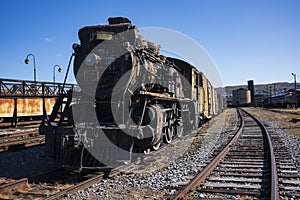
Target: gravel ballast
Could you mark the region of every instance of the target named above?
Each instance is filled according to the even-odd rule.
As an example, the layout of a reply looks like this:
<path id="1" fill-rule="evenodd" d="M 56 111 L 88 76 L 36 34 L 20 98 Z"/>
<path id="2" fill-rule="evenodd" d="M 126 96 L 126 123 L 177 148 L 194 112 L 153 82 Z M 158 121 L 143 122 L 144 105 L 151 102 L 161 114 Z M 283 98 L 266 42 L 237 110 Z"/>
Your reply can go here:
<path id="1" fill-rule="evenodd" d="M 148 166 L 151 166 L 151 170 L 145 166 L 137 167 L 138 169 L 122 176 L 106 179 L 85 190 L 69 195 L 67 199 L 85 199 L 89 198 L 106 199 L 161 199 L 176 194 L 178 186 L 182 186 L 188 183 L 196 174 L 200 170 L 206 165 L 207 158 L 211 152 L 223 143 L 231 132 L 237 129 L 237 114 L 233 109 L 229 109 L 224 112 L 210 121 L 205 127 L 191 134 L 189 138 L 194 139 L 191 141 L 187 141 L 187 139 L 183 139 L 167 148 L 162 149 L 165 155 L 169 155 L 168 152 L 172 152 L 173 158 L 175 153 L 182 155 L 177 159 L 166 159 L 171 157 L 167 156 L 163 159 L 157 159 Z M 179 152 L 177 147 L 182 146 L 188 145 L 188 150 L 183 154 Z M 166 161 L 161 165 L 160 160 Z"/>

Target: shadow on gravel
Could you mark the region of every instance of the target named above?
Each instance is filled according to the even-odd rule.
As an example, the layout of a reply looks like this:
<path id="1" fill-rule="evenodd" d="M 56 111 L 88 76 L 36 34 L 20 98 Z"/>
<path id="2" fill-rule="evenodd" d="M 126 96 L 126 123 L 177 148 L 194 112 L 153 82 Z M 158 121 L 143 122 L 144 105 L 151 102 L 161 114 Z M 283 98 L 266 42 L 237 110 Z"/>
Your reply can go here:
<path id="1" fill-rule="evenodd" d="M 55 166 L 53 162 L 53 159 L 45 155 L 43 149 L 45 148 L 42 146 L 36 146 L 38 147 L 34 147 L 18 151 L 13 151 L 0 153 L 0 179 L 1 177 L 12 178 L 19 178 L 26 177 L 29 175 L 33 175 L 46 170 L 54 168 Z"/>

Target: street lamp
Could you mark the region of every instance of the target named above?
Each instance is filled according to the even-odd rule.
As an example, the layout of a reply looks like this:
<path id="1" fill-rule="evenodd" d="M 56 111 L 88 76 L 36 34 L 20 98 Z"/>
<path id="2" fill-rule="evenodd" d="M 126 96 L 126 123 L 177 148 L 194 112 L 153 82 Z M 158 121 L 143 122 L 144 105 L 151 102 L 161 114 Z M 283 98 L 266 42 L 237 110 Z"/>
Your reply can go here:
<path id="1" fill-rule="evenodd" d="M 58 71 L 57 69 L 58 72 L 62 72 L 62 68 L 58 65 L 54 65 L 53 68 L 53 81 L 55 86 L 55 67 L 58 67 Z"/>
<path id="2" fill-rule="evenodd" d="M 294 73 L 292 73 L 290 74 L 294 76 L 294 88 L 296 91 L 296 74 Z"/>
<path id="3" fill-rule="evenodd" d="M 36 69 L 35 56 L 33 54 L 29 54 L 26 56 L 25 63 L 25 64 L 29 64 L 30 62 L 28 58 L 30 56 L 34 57 L 33 58 L 34 70 L 34 82 L 36 85 Z"/>

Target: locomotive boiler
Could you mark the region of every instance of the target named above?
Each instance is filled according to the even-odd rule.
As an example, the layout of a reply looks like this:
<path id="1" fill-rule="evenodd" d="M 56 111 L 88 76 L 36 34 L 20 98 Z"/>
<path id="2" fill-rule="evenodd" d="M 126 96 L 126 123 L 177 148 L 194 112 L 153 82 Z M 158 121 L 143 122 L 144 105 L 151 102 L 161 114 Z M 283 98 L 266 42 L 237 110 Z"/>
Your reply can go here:
<path id="1" fill-rule="evenodd" d="M 60 165 L 71 168 L 96 168 L 104 166 L 115 166 L 119 163 L 130 162 L 133 155 L 159 149 L 161 143 L 171 143 L 175 137 L 179 137 L 202 124 L 206 120 L 218 113 L 217 96 L 208 79 L 194 67 L 185 61 L 160 55 L 160 46 L 147 40 L 139 34 L 137 27 L 131 24 L 129 19 L 121 17 L 108 18 L 108 25 L 87 26 L 79 30 L 80 44 L 73 44 L 74 58 L 73 71 L 80 89 L 71 91 L 67 94 L 62 95 L 58 98 L 48 122 L 40 125 L 40 133 L 46 134 L 46 152 L 53 157 Z"/>

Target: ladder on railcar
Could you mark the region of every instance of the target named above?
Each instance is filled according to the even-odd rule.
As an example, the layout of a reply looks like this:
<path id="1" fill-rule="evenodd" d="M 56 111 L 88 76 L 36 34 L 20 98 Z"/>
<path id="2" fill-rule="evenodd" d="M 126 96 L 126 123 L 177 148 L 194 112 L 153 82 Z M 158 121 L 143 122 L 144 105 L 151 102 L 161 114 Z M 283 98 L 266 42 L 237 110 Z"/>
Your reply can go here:
<path id="1" fill-rule="evenodd" d="M 66 93 L 62 94 L 58 97 L 54 106 L 52 110 L 52 112 L 49 118 L 49 122 L 51 123 L 52 122 L 59 124 L 57 125 L 62 125 L 62 124 L 66 125 L 70 125 L 72 118 L 72 111 L 70 106 L 72 101 L 72 90 L 70 90 Z"/>

